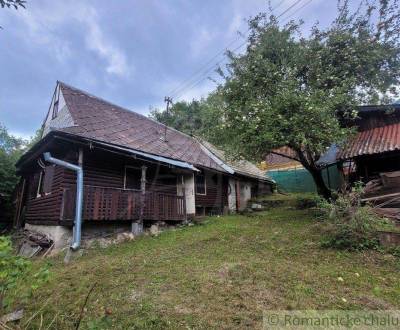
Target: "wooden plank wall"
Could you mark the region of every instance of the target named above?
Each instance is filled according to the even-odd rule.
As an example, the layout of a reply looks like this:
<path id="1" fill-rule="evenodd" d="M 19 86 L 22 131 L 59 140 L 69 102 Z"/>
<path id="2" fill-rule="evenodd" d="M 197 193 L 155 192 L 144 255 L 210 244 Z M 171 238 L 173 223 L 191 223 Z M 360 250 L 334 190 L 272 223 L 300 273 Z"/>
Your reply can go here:
<path id="1" fill-rule="evenodd" d="M 40 172 L 40 168 L 38 168 L 36 172 L 29 175 L 27 179 L 28 185 L 27 193 L 28 195 L 25 207 L 25 221 L 33 224 L 37 223 L 46 224 L 51 224 L 58 221 L 60 218 L 60 214 L 62 195 L 62 186 L 64 169 L 58 166 L 55 166 L 53 180 L 51 187 L 51 193 L 43 196 L 37 197 L 37 192 L 38 176 Z"/>
<path id="2" fill-rule="evenodd" d="M 224 206 L 228 206 L 228 198 L 227 194 L 228 188 L 228 178 L 220 174 L 216 174 L 215 172 L 205 171 L 206 183 L 206 195 L 196 194 L 195 199 L 196 207 L 219 208 L 222 210 Z"/>
<path id="3" fill-rule="evenodd" d="M 122 189 L 124 185 L 124 175 L 125 165 L 141 167 L 144 163 L 141 161 L 96 149 L 92 150 L 85 148 L 83 157 L 84 179 L 85 190 L 84 195 L 84 205 L 88 205 L 84 212 L 84 219 L 122 219 L 136 219 L 139 211 L 139 203 L 136 196 L 128 191 L 119 192 L 110 188 Z M 72 221 L 74 214 L 76 178 L 76 173 L 62 167 L 56 166 L 52 186 L 51 193 L 40 197 L 36 196 L 39 174 L 41 169 L 34 161 L 25 174 L 28 184 L 28 197 L 25 207 L 25 221 L 34 224 L 57 224 L 63 221 Z M 149 163 L 145 163 L 148 168 L 148 183 L 145 189 L 149 192 L 153 191 L 162 192 L 168 195 L 146 196 L 149 205 L 145 208 L 145 214 L 149 219 L 153 219 L 155 214 L 159 214 L 161 218 L 166 220 L 168 214 L 175 215 L 176 220 L 183 218 L 180 211 L 184 202 L 181 197 L 172 202 L 171 198 L 177 194 L 176 180 L 172 174 L 172 170 L 164 166 L 159 166 Z M 78 156 L 78 147 L 67 143 L 59 143 L 49 151 L 52 151 L 53 156 L 76 164 Z M 110 202 L 117 206 L 109 210 Z M 150 212 L 153 206 L 155 212 Z M 104 189 L 94 189 L 100 187 Z"/>

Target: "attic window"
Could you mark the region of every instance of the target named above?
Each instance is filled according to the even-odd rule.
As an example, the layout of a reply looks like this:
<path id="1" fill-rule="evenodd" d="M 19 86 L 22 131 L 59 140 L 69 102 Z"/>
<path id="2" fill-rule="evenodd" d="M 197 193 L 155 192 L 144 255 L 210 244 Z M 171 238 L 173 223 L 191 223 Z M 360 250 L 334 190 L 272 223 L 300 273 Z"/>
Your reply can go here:
<path id="1" fill-rule="evenodd" d="M 54 105 L 53 103 L 52 119 L 56 118 L 58 114 L 59 98 L 59 92 L 58 90 L 55 96 Z"/>
<path id="2" fill-rule="evenodd" d="M 52 119 L 56 118 L 58 114 L 58 102 L 59 104 L 58 100 L 54 102 L 53 109 Z"/>

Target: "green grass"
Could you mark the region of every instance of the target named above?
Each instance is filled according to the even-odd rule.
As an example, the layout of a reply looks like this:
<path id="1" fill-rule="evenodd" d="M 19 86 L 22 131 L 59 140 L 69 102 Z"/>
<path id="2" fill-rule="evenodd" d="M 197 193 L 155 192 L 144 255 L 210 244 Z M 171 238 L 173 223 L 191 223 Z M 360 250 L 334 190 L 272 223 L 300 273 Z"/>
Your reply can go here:
<path id="1" fill-rule="evenodd" d="M 97 283 L 88 301 L 81 324 L 81 329 L 128 329 L 163 329 L 216 328 L 221 329 L 261 327 L 262 310 L 281 309 L 400 309 L 400 261 L 393 256 L 375 252 L 342 252 L 320 249 L 319 227 L 309 210 L 297 210 L 281 207 L 250 216 L 232 216 L 208 218 L 205 224 L 167 231 L 156 237 L 146 237 L 107 248 L 90 250 L 73 263 L 64 266 L 61 256 L 51 260 L 51 276 L 49 281 L 24 304 L 25 314 L 20 326 L 35 329 L 45 329 L 52 322 L 51 329 L 70 329 L 74 327 L 85 298 L 93 283 Z"/>

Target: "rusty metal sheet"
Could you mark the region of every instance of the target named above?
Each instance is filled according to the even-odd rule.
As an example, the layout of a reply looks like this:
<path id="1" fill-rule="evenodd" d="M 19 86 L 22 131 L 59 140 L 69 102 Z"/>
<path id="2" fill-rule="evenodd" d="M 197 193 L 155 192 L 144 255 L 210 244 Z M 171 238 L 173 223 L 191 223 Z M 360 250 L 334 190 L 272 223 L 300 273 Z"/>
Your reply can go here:
<path id="1" fill-rule="evenodd" d="M 338 156 L 339 159 L 347 159 L 364 155 L 369 155 L 391 151 L 400 150 L 400 123 L 399 123 L 373 128 L 359 132 L 346 143 L 341 149 Z"/>

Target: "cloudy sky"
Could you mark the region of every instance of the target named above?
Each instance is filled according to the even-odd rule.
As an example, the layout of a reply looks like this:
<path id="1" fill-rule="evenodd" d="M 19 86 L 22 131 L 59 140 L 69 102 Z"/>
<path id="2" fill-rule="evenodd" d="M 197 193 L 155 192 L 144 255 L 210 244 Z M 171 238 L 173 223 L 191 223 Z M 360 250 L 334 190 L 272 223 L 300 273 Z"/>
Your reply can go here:
<path id="1" fill-rule="evenodd" d="M 26 10 L 0 9 L 0 70 L 0 123 L 6 126 L 13 134 L 28 138 L 38 129 L 46 113 L 56 81 L 60 80 L 137 112 L 148 113 L 150 107 L 164 107 L 163 97 L 170 94 L 176 100 L 189 100 L 206 95 L 216 85 L 206 77 L 217 78 L 213 64 L 224 61 L 224 48 L 235 49 L 245 41 L 238 31 L 247 32 L 246 18 L 268 8 L 268 2 L 264 0 L 132 0 L 117 1 L 97 0 L 92 1 L 46 0 L 27 0 Z M 306 29 L 317 20 L 323 25 L 331 21 L 336 11 L 336 0 L 272 0 L 272 7 L 277 15 L 296 4 L 280 18 L 284 21 L 290 18 L 304 18 Z M 187 88 L 176 90 L 183 82 Z M 196 74 L 192 80 L 186 80 Z"/>

